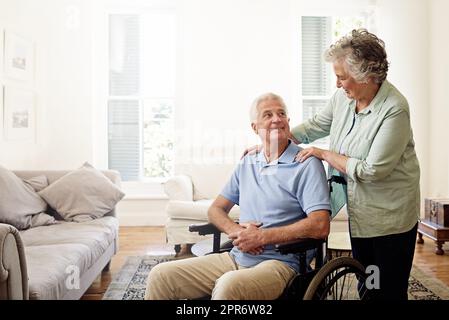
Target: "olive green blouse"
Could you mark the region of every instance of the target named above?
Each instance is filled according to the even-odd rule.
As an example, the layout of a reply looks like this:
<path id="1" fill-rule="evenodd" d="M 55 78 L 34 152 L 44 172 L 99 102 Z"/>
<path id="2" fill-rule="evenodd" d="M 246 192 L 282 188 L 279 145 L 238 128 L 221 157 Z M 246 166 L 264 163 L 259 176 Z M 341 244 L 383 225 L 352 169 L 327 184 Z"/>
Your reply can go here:
<path id="1" fill-rule="evenodd" d="M 358 113 L 354 110 L 356 106 L 355 100 L 348 99 L 343 90 L 337 90 L 324 110 L 311 119 L 294 128 L 291 133 L 302 143 L 309 143 L 326 136 L 330 135 L 330 150 L 348 157 L 346 173 L 342 174 L 347 180 L 347 187 L 334 183 L 331 196 L 333 215 L 346 203 L 352 237 L 373 237 L 405 232 L 410 230 L 418 221 L 420 206 L 420 189 L 419 185 L 420 173 L 419 163 L 415 151 L 408 103 L 404 96 L 391 84 L 386 79 L 369 106 Z M 329 166 L 329 176 L 339 174 L 337 170 Z"/>

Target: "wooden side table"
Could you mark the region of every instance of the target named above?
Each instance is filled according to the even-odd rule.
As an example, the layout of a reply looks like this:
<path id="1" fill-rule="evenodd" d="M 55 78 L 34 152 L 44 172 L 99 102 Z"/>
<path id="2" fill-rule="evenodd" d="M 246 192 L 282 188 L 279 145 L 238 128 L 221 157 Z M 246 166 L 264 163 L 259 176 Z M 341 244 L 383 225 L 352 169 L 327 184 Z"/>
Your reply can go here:
<path id="1" fill-rule="evenodd" d="M 443 227 L 427 220 L 420 220 L 418 226 L 418 238 L 417 243 L 420 244 L 424 243 L 423 236 L 424 235 L 435 241 L 436 246 L 435 250 L 435 254 L 439 255 L 443 255 L 444 251 L 442 248 L 444 243 L 449 240 L 449 228 Z"/>

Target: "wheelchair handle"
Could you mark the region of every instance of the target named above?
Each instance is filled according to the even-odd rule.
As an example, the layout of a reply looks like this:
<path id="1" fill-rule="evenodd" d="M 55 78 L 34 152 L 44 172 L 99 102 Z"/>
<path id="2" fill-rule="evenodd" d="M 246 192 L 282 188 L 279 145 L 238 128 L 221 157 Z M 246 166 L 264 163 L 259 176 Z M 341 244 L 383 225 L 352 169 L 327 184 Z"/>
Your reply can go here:
<path id="1" fill-rule="evenodd" d="M 335 175 L 333 175 L 326 181 L 328 181 L 330 193 L 331 192 L 333 191 L 332 184 L 333 182 L 344 185 L 347 185 L 347 182 L 344 177 Z"/>

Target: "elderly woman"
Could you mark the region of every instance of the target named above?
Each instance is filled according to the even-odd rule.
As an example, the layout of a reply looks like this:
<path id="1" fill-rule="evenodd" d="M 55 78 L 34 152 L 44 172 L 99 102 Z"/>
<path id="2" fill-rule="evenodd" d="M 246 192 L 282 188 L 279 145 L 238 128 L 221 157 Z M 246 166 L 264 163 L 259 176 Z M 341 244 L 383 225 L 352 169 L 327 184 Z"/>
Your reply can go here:
<path id="1" fill-rule="evenodd" d="M 334 215 L 346 202 L 348 214 L 353 257 L 360 261 L 365 267 L 372 265 L 377 266 L 380 274 L 380 288 L 373 291 L 374 298 L 385 299 L 407 299 L 408 280 L 413 260 L 420 205 L 419 177 L 420 173 L 419 164 L 414 148 L 414 143 L 410 121 L 410 113 L 407 99 L 387 79 L 388 63 L 383 41 L 373 34 L 364 29 L 359 29 L 340 39 L 325 52 L 325 60 L 333 64 L 338 89 L 330 100 L 326 108 L 311 119 L 292 129 L 292 139 L 299 143 L 309 143 L 317 139 L 330 135 L 330 149 L 326 150 L 313 147 L 302 150 L 297 156 L 297 161 L 304 161 L 312 155 L 329 163 L 329 176 L 341 176 L 340 180 L 344 184 L 333 184 L 331 198 Z"/>

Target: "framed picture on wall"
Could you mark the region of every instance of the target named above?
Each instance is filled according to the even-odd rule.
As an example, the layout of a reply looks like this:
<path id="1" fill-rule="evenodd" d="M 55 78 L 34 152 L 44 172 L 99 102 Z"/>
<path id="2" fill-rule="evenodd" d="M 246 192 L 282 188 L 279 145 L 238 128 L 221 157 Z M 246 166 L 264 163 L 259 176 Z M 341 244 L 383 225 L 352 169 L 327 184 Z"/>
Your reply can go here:
<path id="1" fill-rule="evenodd" d="M 25 90 L 9 86 L 4 86 L 4 117 L 3 121 L 4 127 L 4 136 L 7 141 L 28 140 L 35 140 L 35 96 L 33 92 L 29 90 Z"/>
<path id="2" fill-rule="evenodd" d="M 4 33 L 4 72 L 6 76 L 18 80 L 24 81 L 28 83 L 32 83 L 34 76 L 34 47 L 33 42 L 6 30 Z"/>

